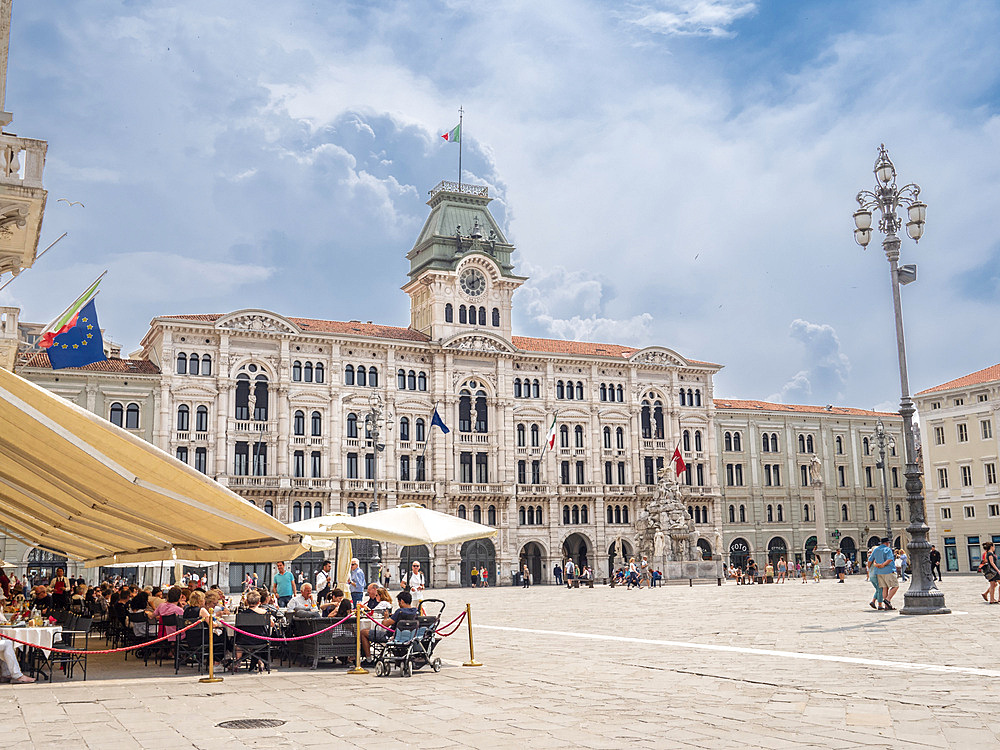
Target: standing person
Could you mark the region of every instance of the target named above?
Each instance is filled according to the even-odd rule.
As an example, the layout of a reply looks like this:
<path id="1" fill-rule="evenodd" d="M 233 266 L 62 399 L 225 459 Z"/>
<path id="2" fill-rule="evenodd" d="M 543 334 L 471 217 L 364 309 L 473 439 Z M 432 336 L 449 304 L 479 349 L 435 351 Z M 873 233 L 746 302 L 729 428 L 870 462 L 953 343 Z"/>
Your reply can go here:
<path id="1" fill-rule="evenodd" d="M 332 589 L 331 562 L 328 560 L 324 561 L 320 571 L 316 575 L 316 582 L 314 588 L 318 601 L 323 602 L 329 594 Z"/>
<path id="2" fill-rule="evenodd" d="M 784 557 L 779 558 L 777 571 L 778 575 L 778 582 L 784 584 L 787 573 L 787 564 Z"/>
<path id="3" fill-rule="evenodd" d="M 278 573 L 273 577 L 272 592 L 276 595 L 279 607 L 285 608 L 291 599 L 297 592 L 296 584 L 293 576 L 290 571 L 286 571 L 284 562 L 280 560 L 277 564 Z"/>
<path id="4" fill-rule="evenodd" d="M 937 551 L 934 545 L 932 545 L 929 554 L 932 572 L 932 580 L 942 581 L 940 566 L 941 556 L 940 551 Z"/>
<path id="5" fill-rule="evenodd" d="M 384 583 L 383 581 L 384 588 L 388 589 L 390 583 L 391 573 L 391 569 L 387 564 L 384 569 Z"/>
<path id="6" fill-rule="evenodd" d="M 366 579 L 364 572 L 360 567 L 359 558 L 352 558 L 349 576 L 349 586 L 351 598 L 355 605 L 361 602 L 364 593 L 367 586 Z"/>
<path id="7" fill-rule="evenodd" d="M 575 576 L 575 564 L 571 558 L 569 558 L 563 567 L 565 576 L 565 581 L 567 588 L 571 588 L 573 579 Z"/>
<path id="8" fill-rule="evenodd" d="M 488 578 L 487 567 L 483 566 L 480 570 L 480 587 L 488 587 Z"/>
<path id="9" fill-rule="evenodd" d="M 997 585 L 1000 580 L 1000 568 L 998 564 L 993 542 L 987 541 L 983 543 L 983 560 L 980 566 L 980 570 L 984 575 L 989 584 L 987 591 L 982 594 L 983 598 L 991 604 L 997 603 L 996 593 L 997 589 Z"/>
<path id="10" fill-rule="evenodd" d="M 882 590 L 884 609 L 891 610 L 895 609 L 891 604 L 892 597 L 898 590 L 898 579 L 894 569 L 895 557 L 889 546 L 890 537 L 882 537 L 879 546 L 874 549 L 869 557 L 869 563 L 873 565 L 878 576 L 879 585 Z"/>
<path id="11" fill-rule="evenodd" d="M 650 586 L 650 578 L 649 580 L 650 570 L 646 556 L 643 556 L 640 565 L 640 583 L 639 588 L 641 589 L 644 582 L 648 589 Z"/>
<path id="12" fill-rule="evenodd" d="M 557 585 L 562 585 L 563 581 L 563 572 L 561 567 L 557 561 L 553 568 L 553 575 Z"/>
<path id="13" fill-rule="evenodd" d="M 900 551 L 901 567 L 901 574 L 902 572 L 901 580 L 904 581 L 908 580 L 909 577 L 907 573 L 907 569 L 909 565 L 909 560 L 905 549 Z"/>
<path id="14" fill-rule="evenodd" d="M 871 555 L 873 550 L 869 550 L 869 554 L 866 566 L 869 580 L 874 587 L 875 593 L 869 604 L 872 608 L 880 610 L 884 609 L 882 591 L 879 585 L 877 574 L 877 570 L 871 562 Z"/>
<path id="15" fill-rule="evenodd" d="M 53 608 L 60 610 L 68 609 L 69 605 L 69 583 L 67 578 L 65 577 L 63 568 L 58 568 L 56 572 L 56 576 L 52 578 L 49 585 L 52 596 Z"/>
<path id="16" fill-rule="evenodd" d="M 479 570 L 474 564 L 470 571 L 471 587 L 478 587 L 479 581 Z"/>
<path id="17" fill-rule="evenodd" d="M 843 584 L 845 581 L 845 576 L 847 560 L 846 556 L 841 549 L 838 549 L 834 559 L 835 569 L 838 577 L 839 583 Z"/>
<path id="18" fill-rule="evenodd" d="M 414 561 L 411 566 L 411 571 L 408 578 L 406 590 L 410 592 L 412 603 L 415 608 L 419 611 L 425 587 L 425 579 L 418 561 Z"/>
<path id="19" fill-rule="evenodd" d="M 297 575 L 297 579 L 296 579 L 298 587 L 301 588 L 302 585 L 304 581 L 304 573 L 300 568 L 300 570 Z"/>
<path id="20" fill-rule="evenodd" d="M 814 582 L 819 582 L 821 578 L 821 564 L 818 556 L 814 557 L 813 564 L 813 578 Z"/>
<path id="21" fill-rule="evenodd" d="M 522 588 L 530 588 L 530 573 L 528 565 L 525 563 L 522 568 Z"/>

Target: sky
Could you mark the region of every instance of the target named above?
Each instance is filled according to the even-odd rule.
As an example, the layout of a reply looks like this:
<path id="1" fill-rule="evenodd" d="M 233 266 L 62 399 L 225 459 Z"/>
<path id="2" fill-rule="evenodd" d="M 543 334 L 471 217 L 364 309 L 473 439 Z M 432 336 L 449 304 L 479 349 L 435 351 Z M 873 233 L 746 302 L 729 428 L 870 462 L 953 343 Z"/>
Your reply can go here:
<path id="1" fill-rule="evenodd" d="M 49 141 L 44 181 L 49 194 L 40 249 L 66 231 L 69 235 L 0 295 L 0 304 L 19 304 L 24 320 L 52 319 L 101 271 L 109 269 L 98 303 L 101 325 L 126 353 L 136 349 L 153 316 L 263 308 L 289 316 L 408 325 L 407 254 L 427 216 L 427 190 L 458 175 L 458 146 L 441 140 L 464 108 L 462 181 L 489 185 L 494 214 L 515 246 L 516 271 L 531 278 L 513 298 L 516 334 L 671 348 L 687 357 L 721 363 L 716 396 L 895 410 L 900 393 L 889 272 L 877 233 L 867 251 L 854 244 L 852 215 L 858 190 L 873 188 L 878 144 L 886 143 L 902 183 L 917 182 L 928 205 L 926 233 L 918 245 L 904 237 L 901 262 L 918 264 L 918 281 L 902 290 L 912 391 L 922 390 L 998 362 L 996 325 L 1000 315 L 1000 241 L 993 230 L 1000 178 L 1000 5 L 983 2 L 771 2 L 747 0 L 624 0 L 311 2 L 14 0 L 6 108 L 15 114 L 8 132 Z"/>

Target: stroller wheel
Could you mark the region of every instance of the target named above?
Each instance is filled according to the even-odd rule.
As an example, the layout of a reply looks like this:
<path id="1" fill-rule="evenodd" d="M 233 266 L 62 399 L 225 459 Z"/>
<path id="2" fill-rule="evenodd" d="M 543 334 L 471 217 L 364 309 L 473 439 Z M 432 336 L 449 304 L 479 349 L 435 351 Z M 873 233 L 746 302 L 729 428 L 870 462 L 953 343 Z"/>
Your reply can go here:
<path id="1" fill-rule="evenodd" d="M 379 661 L 374 665 L 374 671 L 376 676 L 385 676 L 387 673 L 386 665 Z"/>
<path id="2" fill-rule="evenodd" d="M 431 666 L 434 672 L 436 673 L 440 671 L 442 667 L 442 663 L 440 658 L 436 658 L 431 662 Z"/>
<path id="3" fill-rule="evenodd" d="M 401 673 L 403 677 L 411 677 L 413 673 L 413 669 L 411 661 L 405 661 L 401 666 Z"/>

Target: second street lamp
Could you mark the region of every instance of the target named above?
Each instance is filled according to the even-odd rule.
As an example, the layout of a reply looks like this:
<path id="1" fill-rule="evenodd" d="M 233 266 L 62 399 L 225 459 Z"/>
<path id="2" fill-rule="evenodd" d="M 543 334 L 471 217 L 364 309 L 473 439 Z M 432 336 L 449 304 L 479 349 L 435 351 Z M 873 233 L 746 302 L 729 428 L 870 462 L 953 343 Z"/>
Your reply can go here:
<path id="1" fill-rule="evenodd" d="M 886 448 L 895 449 L 895 439 L 886 433 L 882 419 L 878 418 L 875 429 L 870 439 L 878 446 L 879 460 L 877 466 L 881 471 L 885 520 L 885 536 L 892 540 L 890 508 L 886 460 Z"/>
<path id="2" fill-rule="evenodd" d="M 900 614 L 948 614 L 943 593 L 936 587 L 931 570 L 922 482 L 912 418 L 915 411 L 909 392 L 900 293 L 900 286 L 915 280 L 916 267 L 898 266 L 901 242 L 897 233 L 903 224 L 896 211 L 906 207 L 908 219 L 906 226 L 908 237 L 918 242 L 923 233 L 927 205 L 919 200 L 920 187 L 913 183 L 896 187 L 896 171 L 884 145 L 881 145 L 874 170 L 876 185 L 873 191 L 863 190 L 856 195 L 859 208 L 854 214 L 856 242 L 866 248 L 871 239 L 873 210 L 879 211 L 878 229 L 884 234 L 882 246 L 890 267 L 901 389 L 900 414 L 903 419 L 905 450 L 905 481 L 910 524 L 906 529 L 910 539 L 907 548 L 913 571 L 910 588 L 904 595 L 905 604 Z"/>

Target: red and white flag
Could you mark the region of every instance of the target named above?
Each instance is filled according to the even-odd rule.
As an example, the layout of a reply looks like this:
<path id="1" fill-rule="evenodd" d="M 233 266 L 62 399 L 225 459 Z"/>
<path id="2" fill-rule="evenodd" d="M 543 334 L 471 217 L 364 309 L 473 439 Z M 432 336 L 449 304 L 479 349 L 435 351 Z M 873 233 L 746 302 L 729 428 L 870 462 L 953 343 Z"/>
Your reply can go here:
<path id="1" fill-rule="evenodd" d="M 678 446 L 675 450 L 671 460 L 675 471 L 675 475 L 679 477 L 686 469 L 687 466 L 682 456 Z"/>

